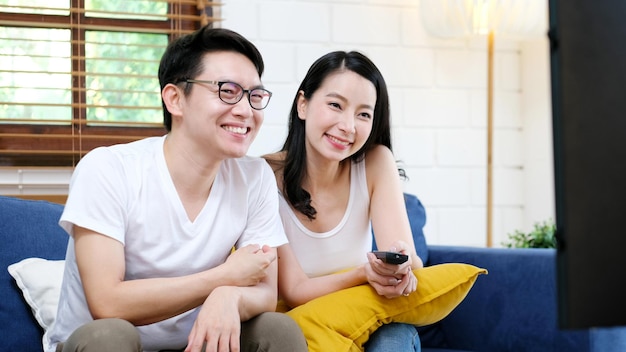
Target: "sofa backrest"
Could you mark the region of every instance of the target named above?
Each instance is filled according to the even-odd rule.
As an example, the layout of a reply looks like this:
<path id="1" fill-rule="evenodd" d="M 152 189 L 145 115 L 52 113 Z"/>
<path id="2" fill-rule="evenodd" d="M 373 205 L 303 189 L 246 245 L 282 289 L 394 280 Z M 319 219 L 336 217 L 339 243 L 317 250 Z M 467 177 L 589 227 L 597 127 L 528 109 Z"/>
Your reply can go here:
<path id="1" fill-rule="evenodd" d="M 42 351 L 41 339 L 43 331 L 38 324 L 23 297 L 22 293 L 8 272 L 7 267 L 26 258 L 35 257 L 49 259 L 64 259 L 68 238 L 68 234 L 57 224 L 64 206 L 59 204 L 42 201 L 27 200 L 4 196 L 0 196 L 0 236 L 2 244 L 0 248 L 0 336 L 2 336 L 2 349 L 10 351 Z"/>
<path id="2" fill-rule="evenodd" d="M 45 201 L 20 199 L 12 197 L 0 196 L 0 234 L 2 241 L 0 249 L 0 288 L 0 334 L 3 338 L 2 344 L 7 350 L 32 351 L 41 351 L 41 338 L 43 331 L 38 324 L 24 299 L 21 291 L 7 271 L 7 267 L 24 259 L 34 257 L 55 260 L 64 259 L 69 235 L 57 224 L 63 209 L 62 205 Z M 404 193 L 405 201 L 417 253 L 426 264 L 428 260 L 428 250 L 423 230 L 426 220 L 425 208 L 415 195 Z"/>

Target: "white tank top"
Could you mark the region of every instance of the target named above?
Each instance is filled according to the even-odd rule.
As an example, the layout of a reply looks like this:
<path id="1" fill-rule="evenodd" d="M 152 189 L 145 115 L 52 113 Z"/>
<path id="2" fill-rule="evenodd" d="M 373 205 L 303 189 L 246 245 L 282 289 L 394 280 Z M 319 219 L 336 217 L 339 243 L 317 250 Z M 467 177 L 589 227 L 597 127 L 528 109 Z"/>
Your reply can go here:
<path id="1" fill-rule="evenodd" d="M 339 224 L 329 231 L 321 233 L 311 231 L 304 226 L 281 194 L 279 205 L 281 218 L 290 244 L 304 271 L 310 277 L 316 277 L 336 272 L 345 269 L 357 266 L 367 261 L 366 253 L 372 250 L 372 237 L 369 213 L 369 195 L 367 187 L 365 171 L 365 161 L 357 163 L 352 162 L 350 177 L 350 192 L 348 204 L 344 215 Z"/>

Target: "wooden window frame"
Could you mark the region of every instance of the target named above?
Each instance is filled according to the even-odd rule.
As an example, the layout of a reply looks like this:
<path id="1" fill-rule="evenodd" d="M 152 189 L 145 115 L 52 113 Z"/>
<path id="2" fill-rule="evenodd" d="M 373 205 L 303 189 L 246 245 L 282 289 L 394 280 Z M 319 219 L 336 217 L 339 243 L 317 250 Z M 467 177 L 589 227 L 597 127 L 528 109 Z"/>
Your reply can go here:
<path id="1" fill-rule="evenodd" d="M 0 12 L 0 26 L 14 26 L 28 28 L 71 28 L 72 69 L 72 108 L 71 125 L 67 123 L 48 123 L 44 124 L 28 123 L 0 123 L 0 166 L 75 166 L 82 156 L 95 147 L 128 142 L 149 136 L 164 135 L 166 131 L 162 124 L 114 127 L 88 125 L 86 119 L 86 106 L 75 102 L 86 102 L 85 82 L 85 56 L 80 54 L 85 52 L 84 40 L 86 31 L 92 28 L 109 27 L 116 27 L 123 31 L 130 32 L 136 28 L 138 32 L 159 33 L 168 33 L 174 28 L 189 32 L 200 28 L 202 22 L 189 18 L 197 18 L 200 11 L 205 22 L 207 18 L 214 22 L 212 5 L 220 4 L 205 1 L 206 6 L 204 10 L 198 10 L 198 1 L 181 1 L 181 3 L 168 5 L 168 20 L 156 21 L 86 17 L 84 11 L 72 12 L 68 15 L 49 15 L 10 13 Z M 71 7 L 84 9 L 84 0 L 71 0 Z M 25 22 L 42 23 L 36 27 L 20 24 Z M 81 23 L 81 27 L 72 26 L 72 23 Z M 174 39 L 170 33 L 168 41 Z"/>

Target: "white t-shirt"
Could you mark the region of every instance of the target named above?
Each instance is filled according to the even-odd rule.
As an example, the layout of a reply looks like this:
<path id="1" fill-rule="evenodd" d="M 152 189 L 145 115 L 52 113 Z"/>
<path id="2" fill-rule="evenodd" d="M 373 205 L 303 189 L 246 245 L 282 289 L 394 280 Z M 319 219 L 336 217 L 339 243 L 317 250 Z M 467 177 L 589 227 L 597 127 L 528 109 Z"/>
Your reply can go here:
<path id="1" fill-rule="evenodd" d="M 280 202 L 280 210 L 283 223 L 291 248 L 306 274 L 310 277 L 315 277 L 330 274 L 345 269 L 357 266 L 367 262 L 366 253 L 372 250 L 372 236 L 369 213 L 369 196 L 366 179 L 365 168 L 365 161 L 357 163 L 352 163 L 351 168 L 349 201 L 343 217 L 336 227 L 324 233 L 319 233 L 310 230 L 299 220 L 281 193 Z"/>
<path id="2" fill-rule="evenodd" d="M 277 247 L 287 242 L 279 215 L 276 181 L 268 164 L 261 158 L 245 157 L 223 161 L 214 182 L 206 204 L 193 223 L 188 217 L 169 174 L 163 154 L 165 136 L 147 138 L 136 142 L 95 149 L 83 158 L 74 171 L 70 185 L 70 193 L 59 223 L 71 236 L 74 224 L 100 233 L 120 241 L 125 247 L 126 280 L 160 277 L 177 277 L 213 268 L 224 262 L 234 246 L 238 248 L 250 244 L 267 245 Z M 48 335 L 44 337 L 44 350 L 54 351 L 57 342 L 65 341 L 74 330 L 92 319 L 87 306 L 75 259 L 73 238 L 70 237 L 66 258 L 66 265 L 56 321 Z M 164 349 L 184 348 L 199 309 L 194 309 L 158 323 L 138 327 L 145 351 Z"/>

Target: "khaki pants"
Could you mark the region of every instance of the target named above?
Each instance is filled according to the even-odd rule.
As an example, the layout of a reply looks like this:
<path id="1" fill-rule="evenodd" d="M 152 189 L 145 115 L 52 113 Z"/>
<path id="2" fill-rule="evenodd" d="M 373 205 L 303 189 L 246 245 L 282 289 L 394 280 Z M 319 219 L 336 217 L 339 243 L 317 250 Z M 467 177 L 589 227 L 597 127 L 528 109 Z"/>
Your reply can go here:
<path id="1" fill-rule="evenodd" d="M 300 328 L 290 317 L 282 313 L 268 312 L 242 323 L 240 342 L 241 352 L 308 352 L 306 341 Z M 58 345 L 56 351 L 61 352 L 141 352 L 142 348 L 138 330 L 130 323 L 121 319 L 99 319 L 86 324 L 79 328 L 70 336 L 66 342 Z"/>

